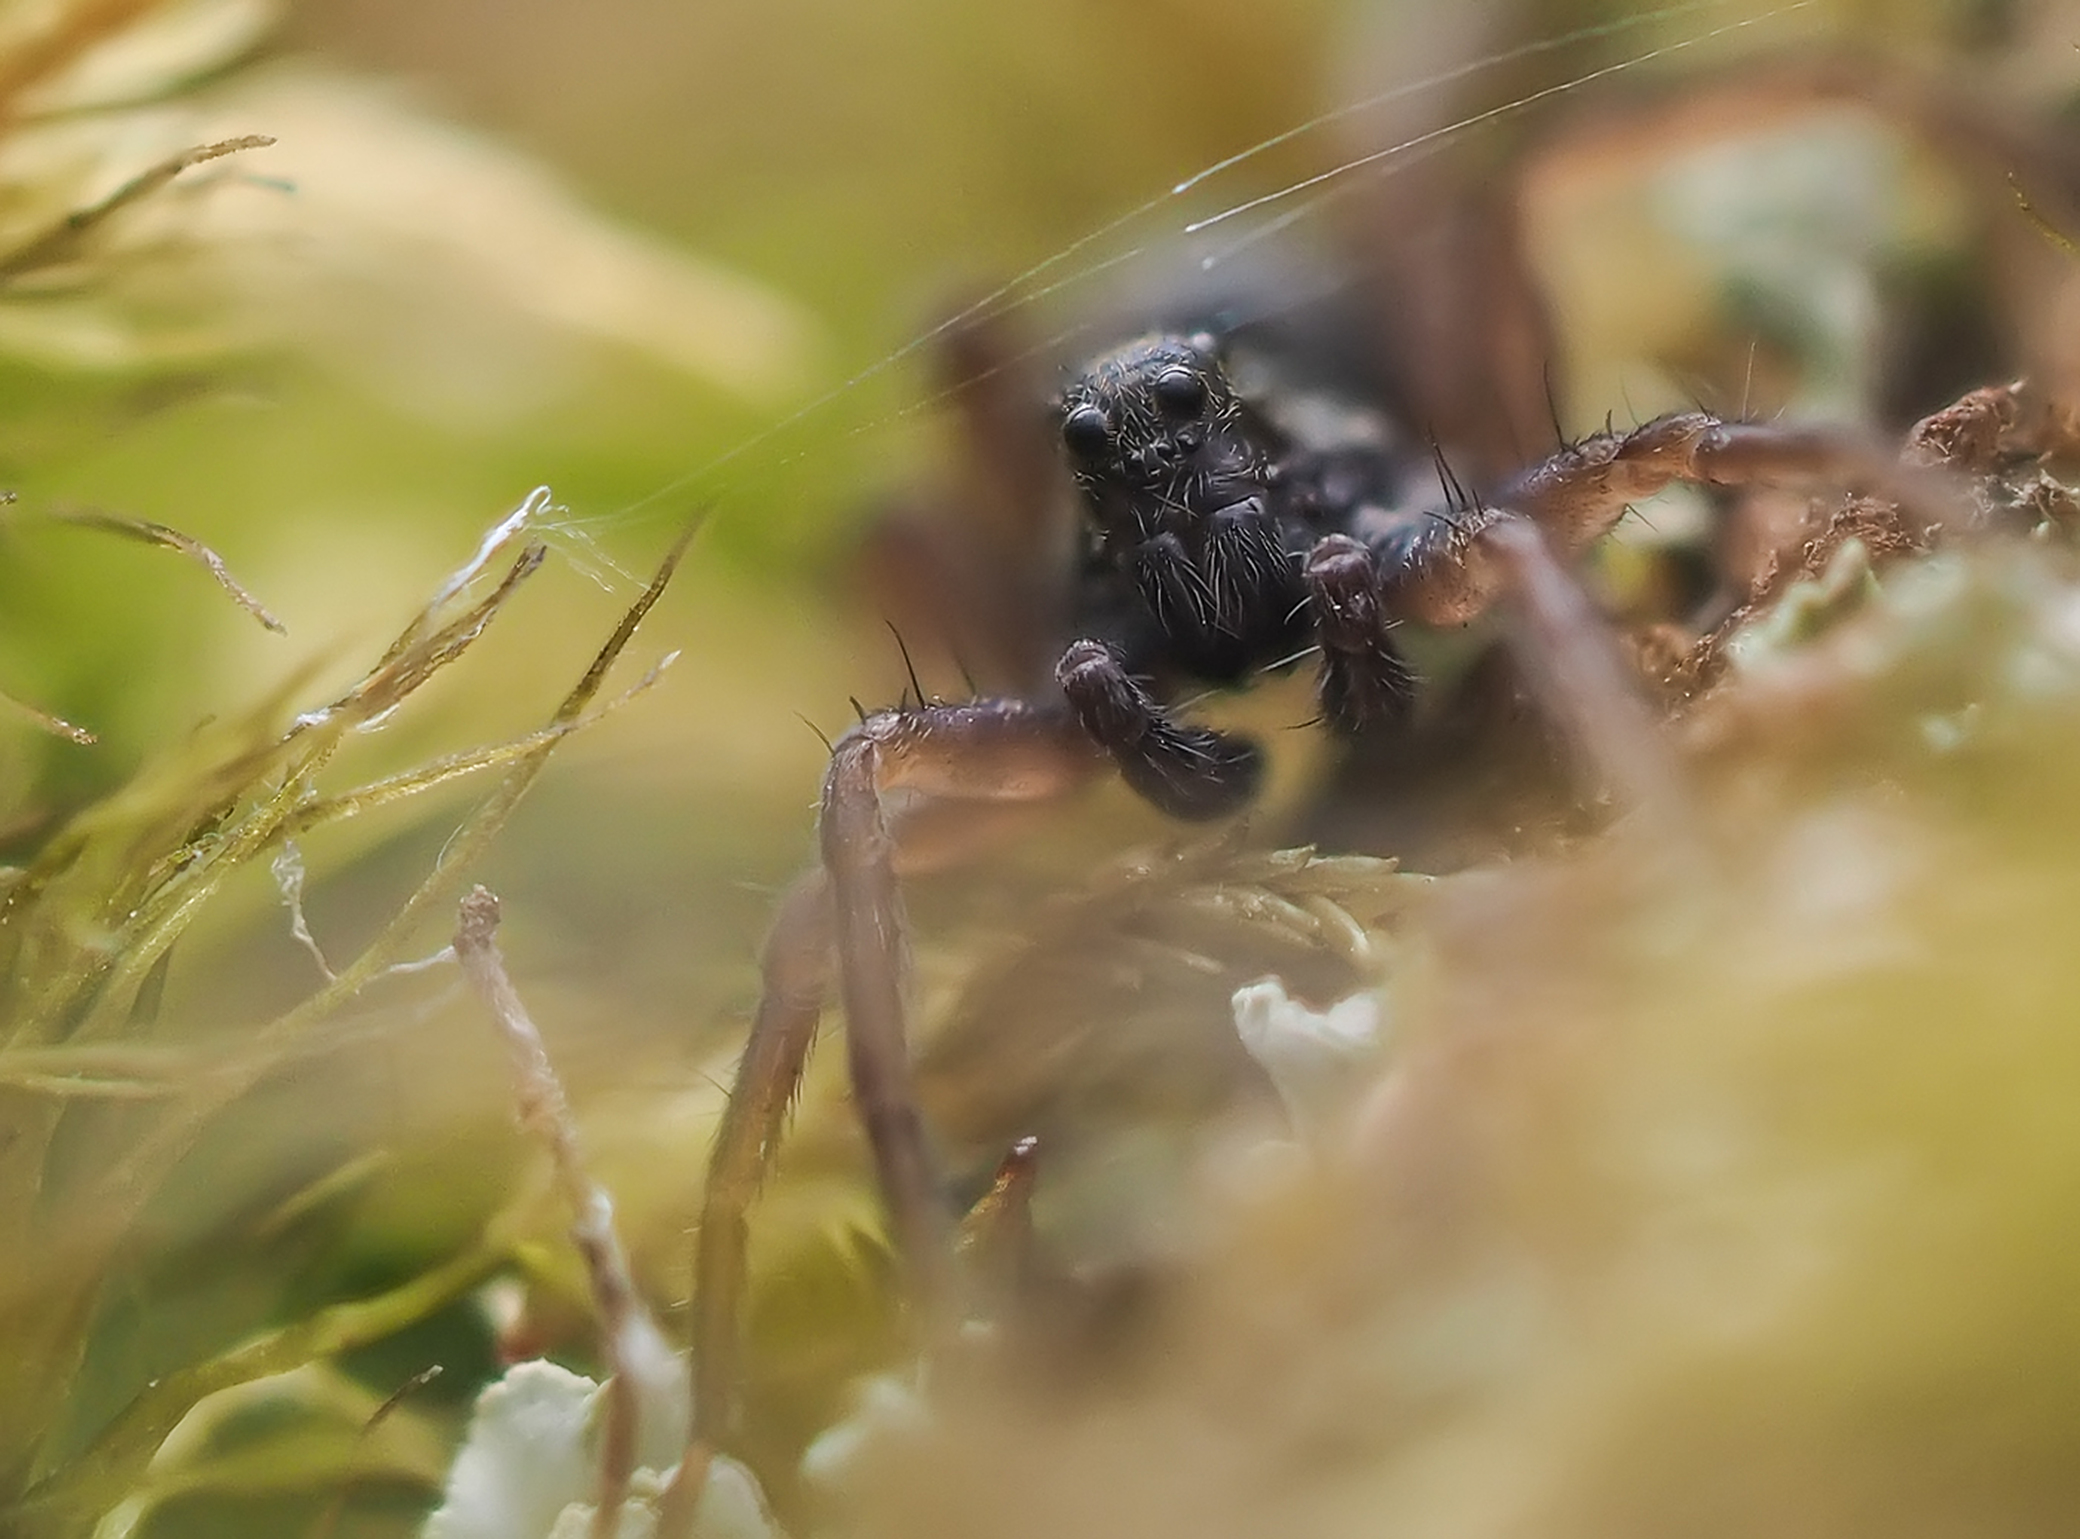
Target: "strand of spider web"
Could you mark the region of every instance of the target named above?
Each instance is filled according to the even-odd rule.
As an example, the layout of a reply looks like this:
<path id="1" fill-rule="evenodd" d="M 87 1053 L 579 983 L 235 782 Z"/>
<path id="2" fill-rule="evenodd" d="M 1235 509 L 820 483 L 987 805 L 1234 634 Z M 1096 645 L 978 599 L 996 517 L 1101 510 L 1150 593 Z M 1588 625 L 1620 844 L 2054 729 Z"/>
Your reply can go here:
<path id="1" fill-rule="evenodd" d="M 1343 104 L 1261 141 L 1178 182 L 1170 189 L 1172 197 L 1181 195 L 1213 177 L 1335 122 L 1429 89 L 1456 82 L 1492 68 L 1686 16 L 1695 12 L 1722 8 L 1736 0 L 1691 0 L 1685 3 L 1583 27 L 1555 37 L 1530 42 L 1469 61 L 1423 79 L 1393 87 L 1354 102 Z"/>
<path id="2" fill-rule="evenodd" d="M 1203 182 L 1355 112 L 1454 83 L 1523 58 L 1606 37 L 1729 3 L 1735 0 L 1690 0 L 1683 4 L 1574 29 L 1556 37 L 1483 56 L 1330 111 L 1249 146 L 1083 234 L 769 426 L 605 517 L 581 522 L 604 524 L 624 519 L 711 476 L 761 448 L 961 326 L 1028 302 L 1027 286 L 1095 244 L 1151 216 Z M 1610 74 L 1609 67 L 1561 84 L 1511 105 L 1511 110 Z M 1048 287 L 1050 293 L 1142 253 L 1138 247 Z M 1472 127 L 1501 114 L 1491 110 L 1433 132 L 1426 139 Z M 1188 233 L 1268 200 L 1249 202 L 1186 229 Z M 1794 4 L 1752 19 L 1758 22 L 1817 2 L 1799 0 Z M 1626 62 L 1635 64 L 1686 45 L 1678 42 Z M 1319 178 L 1299 183 L 1272 198 L 1312 186 Z M 1724 26 L 1693 41 L 1701 41 L 1733 29 Z"/>
<path id="3" fill-rule="evenodd" d="M 1351 159 L 1325 171 L 1242 202 L 1185 225 L 1184 234 L 1196 234 L 1228 220 L 1341 179 L 1352 172 L 1393 159 L 1476 126 L 1520 112 L 1540 102 L 1706 42 L 1812 7 L 1818 0 L 1795 0 L 1789 4 L 1636 54 L 1391 145 Z"/>
<path id="4" fill-rule="evenodd" d="M 919 396 L 892 411 L 855 424 L 838 436 L 841 442 L 868 436 L 880 430 L 924 415 L 958 396 L 965 388 L 997 376 L 1009 367 L 1049 355 L 1097 324 L 1092 318 L 1070 324 L 1044 340 L 1028 345 L 1001 361 L 965 376 L 959 382 Z M 1285 230 L 1320 208 L 1325 202 L 1350 190 L 1347 183 L 1286 211 L 1199 260 L 1201 270 L 1208 271 Z M 1043 286 L 1026 290 L 1017 297 L 1020 305 L 1029 305 L 1074 287 L 1107 270 L 1126 264 L 1146 252 L 1146 246 L 1134 246 L 1071 272 Z M 1434 131 L 1427 143 L 1411 144 L 1410 153 L 1381 168 L 1382 177 L 1403 171 L 1443 149 L 1451 138 L 1486 121 L 1486 117 L 1464 119 Z M 1404 95 L 1429 81 L 1404 87 L 1322 115 L 1257 147 L 1264 148 L 1359 110 Z M 796 418 L 776 425 L 758 440 L 741 445 L 732 454 L 746 452 L 871 375 L 870 369 L 803 410 Z M 906 346 L 906 353 L 968 318 L 978 318 L 990 295 Z M 1164 197 L 1149 201 L 1136 211 L 1081 239 L 1086 245 L 1168 200 Z M 1522 55 L 1574 41 L 1578 33 L 1564 38 L 1511 51 Z M 1654 14 L 1665 15 L 1732 2 L 1728 0 L 1698 0 L 1693 4 Z M 777 458 L 773 463 L 782 467 L 802 462 L 812 451 L 804 450 Z M 1173 188 L 1172 197 L 1203 180 L 1215 167 Z M 1478 65 L 1460 67 L 1455 73 L 1462 75 L 1510 56 L 1499 55 Z M 1257 150 L 1251 150 L 1220 163 L 1222 168 L 1239 164 Z M 1000 297 L 1019 285 L 1019 279 L 995 291 Z M 707 474 L 723 462 L 717 461 L 694 475 Z M 877 369 L 895 360 L 893 355 L 876 365 Z M 1026 276 L 1041 270 L 1036 265 Z M 1257 319 L 1270 312 L 1257 312 Z M 1802 6 L 1815 0 L 1800 0 Z M 1594 31 L 1615 30 L 1609 26 Z"/>

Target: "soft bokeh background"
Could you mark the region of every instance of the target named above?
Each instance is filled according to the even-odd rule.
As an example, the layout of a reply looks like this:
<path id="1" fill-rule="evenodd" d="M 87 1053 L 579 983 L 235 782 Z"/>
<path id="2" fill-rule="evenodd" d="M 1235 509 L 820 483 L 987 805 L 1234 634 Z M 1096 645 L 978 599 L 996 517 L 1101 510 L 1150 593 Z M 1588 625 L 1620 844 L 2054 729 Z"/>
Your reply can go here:
<path id="1" fill-rule="evenodd" d="M 507 899 L 507 950 L 595 1132 L 661 1306 L 684 1297 L 683 1224 L 771 896 L 808 853 L 825 732 L 902 689 L 902 662 L 846 581 L 846 557 L 868 508 L 944 460 L 921 357 L 889 358 L 959 299 L 1026 270 L 1198 170 L 1341 102 L 1434 68 L 1466 49 L 1460 8 L 1237 0 L 981 7 L 938 0 L 721 4 L 314 0 L 261 30 L 243 63 L 205 68 L 188 120 L 158 129 L 157 151 L 241 131 L 281 140 L 229 163 L 207 206 L 205 242 L 178 279 L 124 298 L 153 322 L 112 340 L 93 329 L 95 302 L 31 304 L 0 334 L 1 476 L 23 506 L 105 506 L 206 538 L 289 627 L 271 638 L 171 557 L 62 528 L 10 528 L 0 564 L 0 688 L 95 729 L 93 749 L 0 728 L 0 791 L 15 856 L 213 713 L 239 713 L 306 668 L 301 703 L 358 672 L 496 517 L 544 482 L 570 512 L 555 564 L 474 657 L 356 751 L 368 776 L 540 723 L 682 520 L 705 513 L 703 535 L 634 655 L 683 654 L 655 691 L 561 752 L 480 873 Z M 83 1437 L 154 1374 L 323 1302 L 393 1283 L 457 1248 L 530 1162 L 507 1126 L 505 1071 L 470 1007 L 435 986 L 388 984 L 338 1026 L 338 1045 L 277 1074 L 221 1122 L 152 1206 L 112 1284 L 93 1357 L 61 1416 Z M 1533 231 L 1566 327 L 1558 390 L 1572 424 L 1676 405 L 1701 376 L 1731 393 L 1742 342 L 1713 341 L 1725 275 L 1708 261 L 1649 263 L 1593 158 L 1544 184 Z M 2071 6 L 1841 2 L 1699 41 L 1745 12 L 1726 5 L 1523 62 L 1459 96 L 1475 112 L 1630 53 L 1690 39 L 1659 71 L 1833 36 L 1968 65 L 2052 110 L 2073 79 Z M 163 1012 L 169 1036 L 235 1049 L 241 1026 L 284 1009 L 316 982 L 260 867 L 224 896 L 171 963 Z M 309 839 L 309 922 L 327 950 L 350 955 L 423 875 L 467 801 L 458 790 Z M 1842 176 L 1879 189 L 1864 224 L 1820 226 L 1844 273 L 1871 247 L 1914 253 L 1970 246 L 1979 202 L 1915 154 L 1851 143 L 1802 208 L 1838 212 Z M 358 1367 L 380 1395 L 437 1356 L 452 1372 L 420 1397 L 435 1428 L 488 1358 L 488 1330 L 466 1307 Z M 1027 865 L 1074 873 L 1103 848 L 1162 834 L 1155 819 L 1113 797 Z M 1344 143 L 1333 133 L 1278 146 L 1220 187 L 1238 199 L 1321 169 Z M 1549 38 L 1625 6 L 1497 7 L 1487 48 Z M 1791 281 L 1816 331 L 1861 324 L 1865 295 Z M 1767 241 L 1726 263 L 1832 273 L 1794 223 L 1790 259 Z M 425 1492 L 398 1479 L 358 1498 L 353 1521 L 394 1521 Z M 986 885 L 919 896 L 925 929 L 970 901 L 1016 910 Z M 1494 124 L 1482 150 L 1498 162 L 1539 145 L 1537 118 Z M 1873 389 L 1849 368 L 1808 392 L 1852 415 Z M 258 1526 L 315 1520 L 309 1497 L 240 1508 Z M 1690 246 L 1721 249 L 1719 212 L 1693 206 Z M 1177 224 L 1169 213 L 1091 251 L 1094 261 Z M 1045 302 L 1053 316 L 1104 293 L 1098 278 Z M 74 1157 L 90 1164 L 110 1129 L 89 1125 Z M 157 1532 L 221 1521 L 169 1508 Z M 1787 363 L 1769 406 L 1808 389 Z M 1637 360 L 1674 353 L 1694 372 L 1655 372 Z M 1333 242 L 1328 210 L 1301 227 Z"/>

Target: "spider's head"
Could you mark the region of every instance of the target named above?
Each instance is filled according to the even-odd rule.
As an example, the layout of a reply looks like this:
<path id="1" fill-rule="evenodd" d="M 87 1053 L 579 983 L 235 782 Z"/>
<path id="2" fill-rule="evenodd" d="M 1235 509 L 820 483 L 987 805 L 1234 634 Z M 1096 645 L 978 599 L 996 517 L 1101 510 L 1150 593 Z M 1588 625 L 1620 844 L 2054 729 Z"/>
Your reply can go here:
<path id="1" fill-rule="evenodd" d="M 1116 533 L 1146 538 L 1164 530 L 1185 535 L 1191 515 L 1250 494 L 1249 482 L 1268 462 L 1244 432 L 1242 409 L 1223 369 L 1212 336 L 1145 335 L 1096 357 L 1065 387 L 1058 401 L 1060 431 L 1073 473 L 1103 526 L 1125 516 L 1135 526 Z"/>
<path id="2" fill-rule="evenodd" d="M 1293 564 L 1282 557 L 1272 510 L 1273 454 L 1222 367 L 1211 336 L 1151 333 L 1097 356 L 1067 385 L 1057 402 L 1063 444 L 1104 559 L 1131 578 L 1157 622 L 1201 672 L 1217 677 L 1234 671 L 1272 635 L 1282 635 L 1297 593 Z"/>

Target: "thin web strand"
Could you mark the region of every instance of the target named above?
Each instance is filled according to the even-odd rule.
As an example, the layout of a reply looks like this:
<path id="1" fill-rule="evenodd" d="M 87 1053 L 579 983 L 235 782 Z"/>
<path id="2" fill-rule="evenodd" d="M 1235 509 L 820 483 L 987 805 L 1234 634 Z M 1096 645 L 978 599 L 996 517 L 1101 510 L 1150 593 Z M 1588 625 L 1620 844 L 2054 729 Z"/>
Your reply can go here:
<path id="1" fill-rule="evenodd" d="M 1074 239 L 774 423 L 611 514 L 592 519 L 565 519 L 562 527 L 616 525 L 714 475 L 778 439 L 964 325 L 1023 306 L 1145 253 L 1141 244 L 1036 290 L 1031 285 L 1098 243 L 1150 217 L 1208 181 L 1299 138 L 1364 110 L 1459 82 L 1507 64 L 1729 4 L 1735 0 L 1692 0 L 1683 4 L 1579 28 L 1560 35 L 1488 54 L 1331 110 L 1238 151 Z M 1365 157 L 1183 227 L 1189 235 L 1239 214 L 1295 194 L 1359 168 L 1458 133 L 1617 72 L 1744 27 L 1813 5 L 1817 0 L 1798 0 L 1793 4 L 1673 43 L 1569 80 L 1496 108 L 1464 118 L 1400 145 Z"/>
<path id="2" fill-rule="evenodd" d="M 1265 207 L 1339 179 L 1364 168 L 1399 157 L 1444 138 L 1527 109 L 1533 105 L 1703 43 L 1812 7 L 1817 0 L 1795 0 L 1790 4 L 1645 51 L 1410 138 L 1383 149 L 1352 158 L 1328 170 L 1248 200 L 1186 225 L 1184 234 L 1196 234 L 1238 216 Z"/>

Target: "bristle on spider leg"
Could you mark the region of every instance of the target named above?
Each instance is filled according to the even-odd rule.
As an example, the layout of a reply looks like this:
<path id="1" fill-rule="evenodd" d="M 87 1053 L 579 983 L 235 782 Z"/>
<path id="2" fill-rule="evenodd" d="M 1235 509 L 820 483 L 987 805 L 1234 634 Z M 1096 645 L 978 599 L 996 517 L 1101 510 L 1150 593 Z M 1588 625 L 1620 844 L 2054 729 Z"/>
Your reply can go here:
<path id="1" fill-rule="evenodd" d="M 893 621 L 885 621 L 896 644 L 905 667 L 910 692 L 920 706 L 927 704 L 929 699 L 920 682 L 911 653 L 900 630 Z"/>
<path id="2" fill-rule="evenodd" d="M 1563 425 L 1553 378 L 1552 361 L 1549 354 L 1541 358 L 1541 375 L 1544 398 L 1557 449 L 1564 450 L 1571 445 Z"/>
<path id="3" fill-rule="evenodd" d="M 1427 436 L 1430 451 L 1448 512 L 1455 515 L 1468 510 L 1473 505 L 1464 485 L 1459 479 L 1449 460 L 1439 439 L 1432 433 Z"/>

